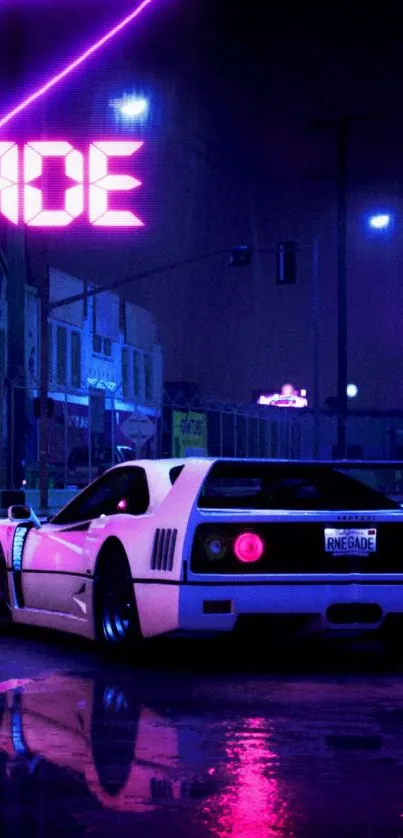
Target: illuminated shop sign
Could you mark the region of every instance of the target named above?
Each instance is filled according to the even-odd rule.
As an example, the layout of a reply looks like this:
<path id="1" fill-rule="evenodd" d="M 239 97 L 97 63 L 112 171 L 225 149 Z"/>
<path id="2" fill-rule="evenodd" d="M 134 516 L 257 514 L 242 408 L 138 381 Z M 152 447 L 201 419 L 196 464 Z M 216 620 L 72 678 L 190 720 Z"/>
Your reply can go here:
<path id="1" fill-rule="evenodd" d="M 33 141 L 21 146 L 14 142 L 0 142 L 0 213 L 15 225 L 21 222 L 31 227 L 64 228 L 83 216 L 90 225 L 97 227 L 130 228 L 143 226 L 143 222 L 129 209 L 110 208 L 110 200 L 113 193 L 133 190 L 141 185 L 141 181 L 129 174 L 115 173 L 116 163 L 109 165 L 113 158 L 131 158 L 144 143 L 136 141 L 99 141 L 89 144 L 86 154 L 75 148 L 66 140 L 52 141 Z M 54 196 L 62 186 L 59 178 L 52 178 L 52 173 L 49 169 L 49 162 L 52 158 L 61 161 L 67 182 L 57 208 L 53 206 Z M 54 195 L 51 207 L 49 198 Z"/>
<path id="2" fill-rule="evenodd" d="M 278 390 L 270 390 L 264 393 L 257 393 L 255 399 L 258 404 L 274 407 L 293 408 L 304 408 L 308 407 L 307 392 L 305 389 L 295 389 L 293 385 L 285 384 Z"/>

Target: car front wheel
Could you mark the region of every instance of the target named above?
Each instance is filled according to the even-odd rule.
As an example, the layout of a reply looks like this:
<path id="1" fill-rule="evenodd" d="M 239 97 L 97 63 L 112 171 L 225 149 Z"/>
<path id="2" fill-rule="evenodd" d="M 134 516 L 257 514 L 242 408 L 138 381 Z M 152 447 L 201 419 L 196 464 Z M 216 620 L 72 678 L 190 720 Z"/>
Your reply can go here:
<path id="1" fill-rule="evenodd" d="M 3 549 L 0 544 L 0 627 L 5 628 L 3 627 L 11 622 L 11 615 L 8 584 L 8 577 L 6 561 Z"/>
<path id="2" fill-rule="evenodd" d="M 98 560 L 94 583 L 94 601 L 96 637 L 103 648 L 112 651 L 127 651 L 139 644 L 142 638 L 129 563 L 123 547 L 115 540 L 111 540 L 103 549 Z"/>

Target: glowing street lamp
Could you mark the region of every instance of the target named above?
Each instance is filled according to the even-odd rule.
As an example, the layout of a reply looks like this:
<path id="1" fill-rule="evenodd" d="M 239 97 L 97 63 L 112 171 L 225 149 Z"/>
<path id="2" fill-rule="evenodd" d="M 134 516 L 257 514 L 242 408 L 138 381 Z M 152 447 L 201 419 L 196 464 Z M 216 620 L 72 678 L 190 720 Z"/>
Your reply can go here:
<path id="1" fill-rule="evenodd" d="M 353 383 L 349 383 L 346 389 L 347 396 L 349 399 L 353 399 L 357 397 L 359 391 L 357 385 Z"/>
<path id="2" fill-rule="evenodd" d="M 371 228 L 376 231 L 386 231 L 391 227 L 392 223 L 392 216 L 388 213 L 380 213 L 369 216 L 368 223 Z"/>
<path id="3" fill-rule="evenodd" d="M 126 121 L 143 121 L 147 116 L 149 108 L 149 102 L 145 97 L 132 95 L 134 96 L 126 96 L 119 100 L 115 100 L 112 104 L 119 116 Z"/>

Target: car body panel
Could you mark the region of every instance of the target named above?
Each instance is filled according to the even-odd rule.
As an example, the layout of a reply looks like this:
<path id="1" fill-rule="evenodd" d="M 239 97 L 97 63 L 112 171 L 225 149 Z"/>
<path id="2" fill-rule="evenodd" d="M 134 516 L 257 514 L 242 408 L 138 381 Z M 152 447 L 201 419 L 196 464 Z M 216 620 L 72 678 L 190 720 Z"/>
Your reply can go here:
<path id="1" fill-rule="evenodd" d="M 310 511 L 290 509 L 218 508 L 210 509 L 198 508 L 197 503 L 201 487 L 214 463 L 239 461 L 191 458 L 181 460 L 141 461 L 119 464 L 105 474 L 114 476 L 119 469 L 130 467 L 143 469 L 146 474 L 149 494 L 148 508 L 140 514 L 128 514 L 123 511 L 59 523 L 58 517 L 38 528 L 29 523 L 6 520 L 0 522 L 0 540 L 7 564 L 12 617 L 16 622 L 54 628 L 94 639 L 93 589 L 98 557 L 105 544 L 118 541 L 125 551 L 130 566 L 142 634 L 147 637 L 170 633 L 207 633 L 233 630 L 240 616 L 264 614 L 311 614 L 313 628 L 340 630 L 345 626 L 330 625 L 326 615 L 330 606 L 352 603 L 378 603 L 383 615 L 403 613 L 403 573 L 332 573 L 310 574 L 302 572 L 289 574 L 245 572 L 207 573 L 193 572 L 190 560 L 196 530 L 202 524 L 214 524 L 218 528 L 228 522 L 244 525 L 248 531 L 252 526 L 303 523 L 367 526 L 396 522 L 403 525 L 402 509 Z M 29 527 L 23 549 L 22 571 L 13 552 L 14 531 L 25 526 Z M 227 613 L 206 613 L 206 603 L 213 608 L 216 601 L 226 601 Z M 163 561 L 154 561 L 159 549 L 169 541 L 171 554 L 163 553 Z M 85 504 L 86 493 L 98 485 L 96 481 L 76 497 Z M 172 486 L 171 470 L 183 467 Z M 270 462 L 247 459 L 246 463 Z"/>

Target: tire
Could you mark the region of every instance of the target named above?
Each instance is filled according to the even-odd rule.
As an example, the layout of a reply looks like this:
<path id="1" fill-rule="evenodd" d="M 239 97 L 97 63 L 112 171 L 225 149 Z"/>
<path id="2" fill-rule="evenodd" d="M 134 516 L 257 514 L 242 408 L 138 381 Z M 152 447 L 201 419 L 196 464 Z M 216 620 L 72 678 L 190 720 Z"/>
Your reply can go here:
<path id="1" fill-rule="evenodd" d="M 106 543 L 99 556 L 97 564 L 94 582 L 94 606 L 96 639 L 103 650 L 114 653 L 124 652 L 132 650 L 140 645 L 142 638 L 130 567 L 125 551 L 117 539 L 112 539 Z"/>
<path id="2" fill-rule="evenodd" d="M 380 631 L 380 635 L 385 651 L 393 656 L 399 655 L 400 658 L 402 647 L 402 642 L 403 620 L 401 615 L 394 615 L 394 616 L 386 620 Z"/>
<path id="3" fill-rule="evenodd" d="M 124 687 L 95 680 L 91 722 L 91 743 L 93 763 L 101 786 L 110 798 L 118 796 L 127 784 L 135 757 L 135 747 L 141 710 L 141 705 L 136 703 L 133 707 L 125 691 Z"/>
<path id="4" fill-rule="evenodd" d="M 8 582 L 8 575 L 6 561 L 2 546 L 0 544 L 0 629 L 11 623 L 11 613 Z"/>

